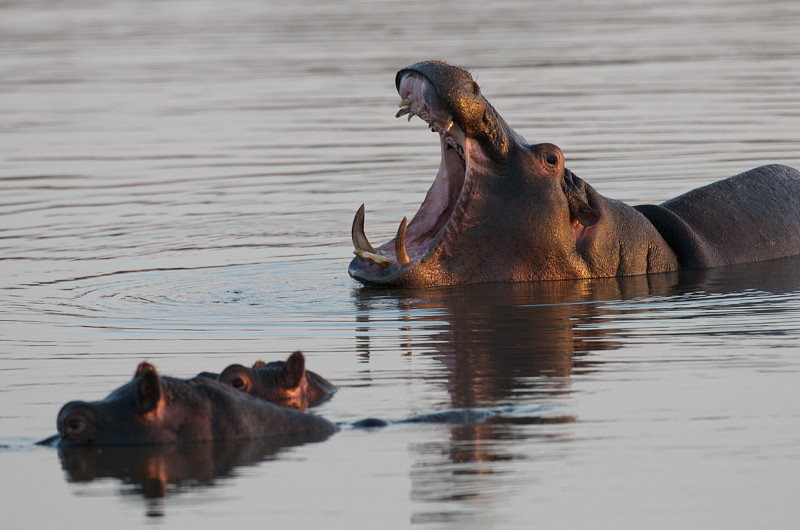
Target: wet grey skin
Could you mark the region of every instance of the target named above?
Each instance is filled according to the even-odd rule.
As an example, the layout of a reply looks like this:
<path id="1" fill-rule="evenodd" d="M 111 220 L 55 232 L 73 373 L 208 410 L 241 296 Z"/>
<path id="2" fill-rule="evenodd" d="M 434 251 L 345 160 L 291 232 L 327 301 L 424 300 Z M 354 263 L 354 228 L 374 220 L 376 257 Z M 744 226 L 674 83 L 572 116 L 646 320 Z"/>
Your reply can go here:
<path id="1" fill-rule="evenodd" d="M 631 206 L 605 197 L 565 167 L 562 150 L 550 143 L 529 144 L 504 121 L 466 70 L 440 61 L 425 61 L 400 70 L 395 79 L 400 98 L 398 118 L 420 117 L 437 136 L 441 147 L 441 165 L 427 196 L 410 222 L 403 218 L 395 238 L 375 248 L 365 235 L 365 206 L 360 207 L 353 221 L 352 234 L 355 255 L 348 268 L 349 275 L 365 285 L 384 287 L 417 287 L 485 282 L 510 282 L 624 276 L 760 261 L 800 254 L 800 171 L 776 164 L 760 167 L 697 189 L 658 205 Z"/>
<path id="2" fill-rule="evenodd" d="M 153 366 L 146 362 L 140 364 L 133 379 L 100 401 L 90 402 L 74 401 L 63 406 L 58 415 L 58 447 L 87 446 L 148 445 L 203 441 L 238 440 L 299 436 L 305 440 L 324 439 L 337 430 L 336 426 L 322 418 L 285 407 L 281 407 L 239 391 L 209 378 L 199 377 L 187 380 L 160 376 Z"/>

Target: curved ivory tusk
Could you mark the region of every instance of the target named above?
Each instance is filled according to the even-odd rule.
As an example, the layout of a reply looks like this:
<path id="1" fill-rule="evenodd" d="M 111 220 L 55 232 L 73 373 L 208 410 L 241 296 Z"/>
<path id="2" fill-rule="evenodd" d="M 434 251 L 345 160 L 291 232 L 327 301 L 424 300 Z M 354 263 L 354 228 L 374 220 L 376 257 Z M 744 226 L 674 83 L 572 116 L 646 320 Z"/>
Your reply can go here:
<path id="1" fill-rule="evenodd" d="M 410 260 L 407 254 L 405 244 L 407 225 L 407 218 L 404 217 L 398 229 L 395 241 L 395 255 L 398 265 L 402 266 L 410 262 Z"/>
<path id="2" fill-rule="evenodd" d="M 351 231 L 352 241 L 356 251 L 365 251 L 376 255 L 376 251 L 369 242 L 365 234 L 364 228 L 365 207 L 363 203 L 355 215 Z"/>

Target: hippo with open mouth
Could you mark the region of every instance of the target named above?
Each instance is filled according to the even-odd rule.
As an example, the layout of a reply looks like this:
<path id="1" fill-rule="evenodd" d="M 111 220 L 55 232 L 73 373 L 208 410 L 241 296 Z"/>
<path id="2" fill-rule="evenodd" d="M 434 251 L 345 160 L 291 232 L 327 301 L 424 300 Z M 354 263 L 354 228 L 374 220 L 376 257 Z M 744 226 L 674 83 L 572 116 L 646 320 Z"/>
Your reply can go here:
<path id="1" fill-rule="evenodd" d="M 367 286 L 412 287 L 500 281 L 505 282 L 623 276 L 767 260 L 800 254 L 800 171 L 784 166 L 770 164 L 700 188 L 658 205 L 632 206 L 604 197 L 566 168 L 561 150 L 553 144 L 529 144 L 504 121 L 483 95 L 468 71 L 440 61 L 427 61 L 404 68 L 395 77 L 401 101 L 397 116 L 420 117 L 440 137 L 441 165 L 428 194 L 410 223 L 404 217 L 394 239 L 374 249 L 364 233 L 364 205 L 357 212 L 351 229 L 355 256 L 349 266 L 349 275 Z"/>

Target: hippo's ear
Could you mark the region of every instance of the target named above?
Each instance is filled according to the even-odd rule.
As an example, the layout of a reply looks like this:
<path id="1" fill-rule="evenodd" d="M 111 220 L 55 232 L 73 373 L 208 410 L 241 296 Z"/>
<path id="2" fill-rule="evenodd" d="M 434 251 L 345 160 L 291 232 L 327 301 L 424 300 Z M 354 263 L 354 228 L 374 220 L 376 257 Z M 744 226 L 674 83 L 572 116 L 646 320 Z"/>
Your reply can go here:
<path id="1" fill-rule="evenodd" d="M 283 369 L 286 379 L 287 384 L 289 388 L 294 388 L 299 386 L 305 373 L 305 358 L 301 351 L 296 351 L 290 355 L 290 356 L 285 363 Z"/>
<path id="2" fill-rule="evenodd" d="M 601 220 L 602 214 L 601 210 L 596 204 L 596 199 L 594 190 L 569 170 L 564 167 L 563 172 L 562 189 L 567 199 L 573 233 L 578 244 L 582 243 L 589 234 L 587 230 L 595 225 Z"/>
<path id="3" fill-rule="evenodd" d="M 163 391 L 160 377 L 154 366 L 146 362 L 142 362 L 137 369 L 136 376 L 140 378 L 139 385 L 139 393 L 141 400 L 138 412 L 142 414 L 155 410 L 163 397 Z"/>
<path id="4" fill-rule="evenodd" d="M 252 370 L 238 364 L 233 364 L 224 369 L 220 375 L 218 381 L 229 386 L 248 394 L 253 387 L 253 375 Z"/>
<path id="5" fill-rule="evenodd" d="M 590 205 L 585 198 L 575 194 L 570 194 L 568 197 L 570 216 L 574 223 L 576 221 L 584 228 L 590 227 L 596 224 L 600 219 L 601 215 L 600 211 Z"/>
<path id="6" fill-rule="evenodd" d="M 266 366 L 267 363 L 262 360 L 259 360 L 255 362 L 252 367 L 254 369 L 260 368 Z"/>

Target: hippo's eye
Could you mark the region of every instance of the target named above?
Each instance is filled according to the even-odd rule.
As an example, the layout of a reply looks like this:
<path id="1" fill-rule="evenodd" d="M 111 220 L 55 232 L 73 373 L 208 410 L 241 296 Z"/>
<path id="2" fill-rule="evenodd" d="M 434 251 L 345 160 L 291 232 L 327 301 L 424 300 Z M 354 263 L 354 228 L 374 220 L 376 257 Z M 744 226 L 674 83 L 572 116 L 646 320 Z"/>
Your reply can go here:
<path id="1" fill-rule="evenodd" d="M 245 383 L 243 379 L 239 377 L 236 377 L 231 383 L 234 388 L 241 389 L 245 386 Z"/>
<path id="2" fill-rule="evenodd" d="M 549 153 L 545 156 L 545 160 L 548 165 L 554 166 L 558 163 L 558 159 L 554 154 L 550 153 Z"/>
<path id="3" fill-rule="evenodd" d="M 77 434 L 81 432 L 84 428 L 84 421 L 79 418 L 74 418 L 67 421 L 66 426 L 66 430 L 68 434 Z"/>

